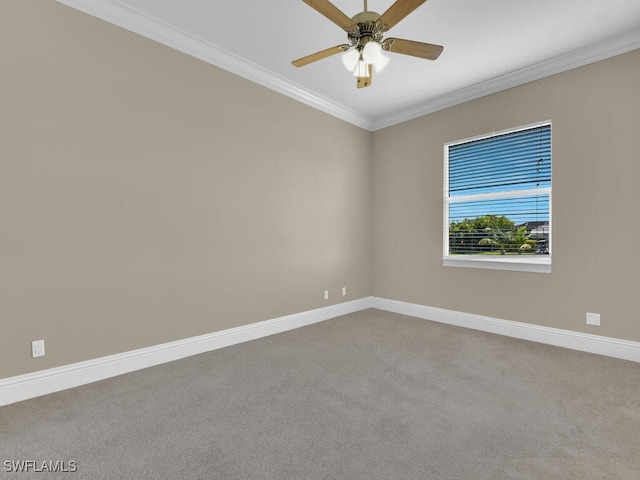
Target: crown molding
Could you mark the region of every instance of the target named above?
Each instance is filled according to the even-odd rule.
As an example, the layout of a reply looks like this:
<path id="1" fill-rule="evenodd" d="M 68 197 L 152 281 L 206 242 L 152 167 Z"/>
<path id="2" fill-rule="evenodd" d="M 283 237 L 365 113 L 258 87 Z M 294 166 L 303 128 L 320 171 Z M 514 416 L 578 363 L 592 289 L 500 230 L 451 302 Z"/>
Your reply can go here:
<path id="1" fill-rule="evenodd" d="M 260 66 L 219 47 L 129 7 L 115 0 L 55 0 L 60 3 L 145 37 L 220 68 L 272 90 L 371 132 L 373 123 L 369 117 L 346 107 L 325 97 L 319 95 Z"/>
<path id="2" fill-rule="evenodd" d="M 417 118 L 476 99 L 583 66 L 640 48 L 640 31 L 633 31 L 626 34 L 576 50 L 530 66 L 458 90 L 424 102 L 409 108 L 374 120 L 372 127 L 372 132 Z"/>
<path id="3" fill-rule="evenodd" d="M 633 31 L 574 51 L 426 101 L 406 109 L 374 119 L 313 92 L 239 56 L 131 8 L 115 0 L 56 0 L 60 3 L 143 36 L 277 92 L 309 106 L 371 132 L 401 123 L 479 98 L 640 48 L 640 32 Z"/>

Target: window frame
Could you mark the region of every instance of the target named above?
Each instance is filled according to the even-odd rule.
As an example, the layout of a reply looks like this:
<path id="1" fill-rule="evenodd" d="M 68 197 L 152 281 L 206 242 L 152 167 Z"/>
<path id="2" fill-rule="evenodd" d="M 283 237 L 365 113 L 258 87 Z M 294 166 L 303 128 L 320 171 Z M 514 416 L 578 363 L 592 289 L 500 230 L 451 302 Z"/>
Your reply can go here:
<path id="1" fill-rule="evenodd" d="M 443 222 L 443 266 L 450 267 L 475 268 L 540 273 L 551 273 L 553 236 L 552 217 L 553 152 L 553 129 L 551 120 L 546 120 L 529 124 L 444 143 Z M 450 201 L 449 192 L 449 150 L 451 146 L 504 135 L 547 125 L 550 127 L 551 168 L 551 186 L 540 189 L 517 190 L 488 194 L 480 194 L 482 199 L 503 198 L 513 198 L 530 194 L 549 194 L 549 225 L 548 254 L 540 255 L 510 255 L 490 256 L 466 254 L 462 255 L 449 255 L 449 231 L 450 227 L 449 214 L 449 207 L 451 203 L 473 200 L 475 195 L 462 196 L 457 200 Z"/>

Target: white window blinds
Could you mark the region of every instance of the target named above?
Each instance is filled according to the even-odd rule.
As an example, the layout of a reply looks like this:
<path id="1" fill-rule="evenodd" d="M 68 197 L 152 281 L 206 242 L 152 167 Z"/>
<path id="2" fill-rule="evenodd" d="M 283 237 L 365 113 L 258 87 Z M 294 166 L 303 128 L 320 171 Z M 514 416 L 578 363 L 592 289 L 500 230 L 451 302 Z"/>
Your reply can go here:
<path id="1" fill-rule="evenodd" d="M 550 254 L 551 216 L 551 124 L 547 122 L 477 138 L 452 143 L 445 145 L 445 256 L 479 256 L 488 257 L 494 255 L 517 255 L 516 261 L 525 256 L 546 255 Z"/>

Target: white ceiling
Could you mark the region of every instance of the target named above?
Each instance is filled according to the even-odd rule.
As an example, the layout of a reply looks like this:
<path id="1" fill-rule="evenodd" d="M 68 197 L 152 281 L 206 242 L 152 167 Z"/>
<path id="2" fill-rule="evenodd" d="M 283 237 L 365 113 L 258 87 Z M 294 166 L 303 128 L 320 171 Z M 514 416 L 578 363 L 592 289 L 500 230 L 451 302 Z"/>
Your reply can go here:
<path id="1" fill-rule="evenodd" d="M 300 0 L 57 0 L 63 3 L 204 60 L 364 128 L 374 130 L 508 88 L 618 54 L 640 48 L 640 0 L 429 0 L 385 35 L 443 45 L 445 50 L 437 61 L 431 61 L 390 53 L 391 61 L 384 71 L 374 75 L 372 87 L 356 89 L 355 78 L 344 68 L 339 54 L 298 69 L 290 61 L 347 41 L 345 32 Z M 363 10 L 363 0 L 333 0 L 334 4 L 350 17 Z M 369 9 L 382 14 L 395 0 L 368 0 Z"/>

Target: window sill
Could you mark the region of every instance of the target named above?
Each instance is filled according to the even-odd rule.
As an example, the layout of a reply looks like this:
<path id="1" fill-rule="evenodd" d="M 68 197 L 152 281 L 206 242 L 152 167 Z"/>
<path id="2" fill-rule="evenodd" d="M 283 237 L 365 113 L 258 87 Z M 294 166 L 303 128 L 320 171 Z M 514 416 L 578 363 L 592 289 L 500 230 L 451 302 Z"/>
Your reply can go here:
<path id="1" fill-rule="evenodd" d="M 448 267 L 474 268 L 540 273 L 551 273 L 551 257 L 547 255 L 535 256 L 507 256 L 482 256 L 462 255 L 460 256 L 447 256 L 443 257 L 443 266 Z"/>

